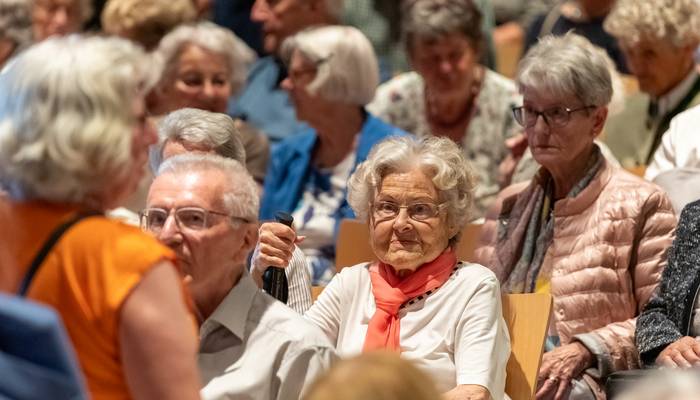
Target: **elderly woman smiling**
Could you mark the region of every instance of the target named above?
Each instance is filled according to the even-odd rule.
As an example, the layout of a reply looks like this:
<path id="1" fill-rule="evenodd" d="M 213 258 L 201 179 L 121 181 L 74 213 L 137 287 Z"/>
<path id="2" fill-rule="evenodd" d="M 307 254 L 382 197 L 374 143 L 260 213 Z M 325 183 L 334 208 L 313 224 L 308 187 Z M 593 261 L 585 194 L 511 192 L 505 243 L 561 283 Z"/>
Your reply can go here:
<path id="1" fill-rule="evenodd" d="M 300 245 L 310 263 L 314 284 L 326 284 L 335 272 L 335 232 L 340 219 L 355 216 L 345 200 L 347 180 L 357 164 L 365 160 L 372 146 L 383 139 L 393 135 L 406 135 L 403 131 L 381 121 L 365 111 L 364 106 L 373 98 L 379 78 L 377 61 L 369 41 L 358 29 L 345 26 L 326 26 L 303 31 L 283 42 L 282 53 L 289 66 L 289 75 L 282 83 L 282 87 L 290 93 L 298 119 L 307 122 L 310 126 L 292 137 L 281 142 L 273 153 L 265 182 L 260 214 L 261 219 L 272 219 L 276 211 L 293 212 L 297 232 L 307 238 Z M 288 235 L 293 238 L 294 234 L 289 228 Z"/>
<path id="2" fill-rule="evenodd" d="M 152 114 L 161 115 L 186 107 L 195 108 L 218 113 L 225 113 L 230 96 L 236 93 L 244 83 L 249 63 L 254 60 L 255 55 L 244 43 L 231 32 L 210 22 L 201 22 L 193 25 L 184 25 L 177 28 L 163 38 L 155 52 L 155 58 L 161 68 L 159 80 L 149 100 L 149 110 Z M 236 127 L 240 134 L 246 153 L 246 166 L 253 177 L 259 182 L 263 181 L 269 156 L 269 146 L 266 137 L 240 120 L 234 120 Z"/>
<path id="3" fill-rule="evenodd" d="M 521 101 L 513 82 L 479 64 L 484 41 L 481 26 L 482 15 L 472 1 L 456 0 L 417 0 L 406 3 L 402 24 L 404 45 L 414 71 L 402 74 L 379 87 L 375 99 L 367 108 L 382 119 L 420 137 L 441 136 L 450 138 L 462 146 L 467 157 L 474 166 L 479 183 L 475 191 L 476 218 L 481 217 L 499 192 L 499 165 L 509 153 L 504 141 L 522 130 L 514 121 L 510 109 Z"/>
<path id="4" fill-rule="evenodd" d="M 348 199 L 359 218 L 367 221 L 371 246 L 379 262 L 367 263 L 343 269 L 329 284 L 305 316 L 319 326 L 335 345 L 341 356 L 351 356 L 364 351 L 385 349 L 399 352 L 431 375 L 440 389 L 451 399 L 502 399 L 504 394 L 505 368 L 510 352 L 508 332 L 501 314 L 500 289 L 496 276 L 483 266 L 458 261 L 452 248 L 468 218 L 474 182 L 469 164 L 456 144 L 445 137 L 419 140 L 404 137 L 389 139 L 377 145 L 349 179 Z"/>
<path id="5" fill-rule="evenodd" d="M 533 157 L 542 167 L 532 181 L 510 187 L 502 192 L 483 230 L 484 246 L 477 250 L 477 258 L 496 273 L 505 291 L 518 293 L 541 292 L 551 293 L 554 300 L 554 310 L 539 376 L 538 398 L 593 398 L 602 394 L 598 385 L 610 372 L 638 367 L 638 359 L 634 344 L 635 319 L 654 291 L 666 262 L 666 252 L 672 241 L 676 219 L 669 199 L 658 187 L 609 164 L 593 141 L 604 125 L 612 92 L 610 75 L 603 51 L 579 36 L 568 34 L 560 38 L 548 37 L 541 40 L 520 63 L 517 82 L 524 97 L 523 106 L 514 109 L 515 118 L 524 126 Z"/>

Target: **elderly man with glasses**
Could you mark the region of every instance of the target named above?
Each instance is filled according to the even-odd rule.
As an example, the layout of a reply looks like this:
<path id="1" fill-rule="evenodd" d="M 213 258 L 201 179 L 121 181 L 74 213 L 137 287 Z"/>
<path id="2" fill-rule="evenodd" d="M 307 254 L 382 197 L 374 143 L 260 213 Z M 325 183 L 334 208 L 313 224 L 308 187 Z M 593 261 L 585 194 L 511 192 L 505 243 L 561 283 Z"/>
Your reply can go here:
<path id="1" fill-rule="evenodd" d="M 141 225 L 174 251 L 191 292 L 200 329 L 199 367 L 203 383 L 202 398 L 208 399 L 252 398 L 259 399 L 295 399 L 300 397 L 307 383 L 330 366 L 335 357 L 333 348 L 320 331 L 291 310 L 259 290 L 245 268 L 247 256 L 256 243 L 258 199 L 254 181 L 241 164 L 235 161 L 208 154 L 183 154 L 169 158 L 161 165 L 149 192 L 146 209 L 141 213 Z"/>

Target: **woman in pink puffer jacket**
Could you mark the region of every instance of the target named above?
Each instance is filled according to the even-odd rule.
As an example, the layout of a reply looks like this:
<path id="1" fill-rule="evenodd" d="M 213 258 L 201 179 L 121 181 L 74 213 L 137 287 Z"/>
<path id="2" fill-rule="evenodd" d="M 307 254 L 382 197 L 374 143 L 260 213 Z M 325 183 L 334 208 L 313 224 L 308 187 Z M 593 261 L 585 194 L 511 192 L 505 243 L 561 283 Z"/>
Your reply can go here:
<path id="1" fill-rule="evenodd" d="M 482 244 L 477 251 L 477 259 L 496 273 L 506 293 L 551 293 L 554 303 L 545 350 L 538 378 L 537 398 L 574 399 L 605 398 L 600 385 L 611 372 L 639 367 L 634 341 L 635 319 L 654 291 L 666 262 L 666 252 L 672 241 L 676 220 L 670 201 L 658 187 L 608 164 L 593 141 L 603 129 L 612 92 L 609 57 L 582 38 L 571 33 L 559 38 L 549 37 L 540 41 L 520 63 L 517 82 L 524 97 L 524 106 L 513 109 L 515 118 L 524 127 L 529 146 L 535 159 L 542 167 L 532 181 L 504 189 L 488 217 L 482 233 Z"/>

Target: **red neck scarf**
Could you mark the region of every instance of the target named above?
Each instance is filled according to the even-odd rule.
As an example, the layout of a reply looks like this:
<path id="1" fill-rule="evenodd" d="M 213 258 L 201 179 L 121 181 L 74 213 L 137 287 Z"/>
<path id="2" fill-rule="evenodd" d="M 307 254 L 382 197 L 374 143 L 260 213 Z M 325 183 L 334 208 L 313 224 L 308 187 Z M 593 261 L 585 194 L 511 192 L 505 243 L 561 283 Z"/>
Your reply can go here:
<path id="1" fill-rule="evenodd" d="M 380 262 L 370 265 L 370 275 L 373 293 L 376 305 L 376 310 L 369 322 L 363 349 L 364 352 L 379 349 L 383 349 L 400 352 L 400 322 L 398 315 L 401 305 L 410 299 L 442 286 L 450 276 L 456 261 L 456 257 L 453 251 L 449 248 L 434 260 L 421 266 L 406 278 L 402 279 L 397 276 L 392 266 Z"/>

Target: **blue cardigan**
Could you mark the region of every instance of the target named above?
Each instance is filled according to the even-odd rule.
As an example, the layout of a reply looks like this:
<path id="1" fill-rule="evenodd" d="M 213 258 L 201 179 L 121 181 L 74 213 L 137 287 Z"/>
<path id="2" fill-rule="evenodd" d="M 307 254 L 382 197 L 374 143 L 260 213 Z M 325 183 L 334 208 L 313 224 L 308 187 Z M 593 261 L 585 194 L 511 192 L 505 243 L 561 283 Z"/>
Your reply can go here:
<path id="1" fill-rule="evenodd" d="M 293 212 L 296 208 L 301 197 L 311 169 L 312 153 L 318 139 L 316 132 L 313 128 L 306 128 L 302 132 L 282 141 L 273 149 L 266 177 L 265 176 L 263 197 L 261 201 L 260 220 L 272 220 L 277 211 Z M 365 161 L 373 145 L 390 136 L 403 136 L 408 134 L 402 130 L 388 124 L 368 113 L 359 135 L 353 172 L 359 163 Z M 354 214 L 346 199 L 344 199 L 336 216 L 336 231 L 341 218 L 355 218 Z"/>

